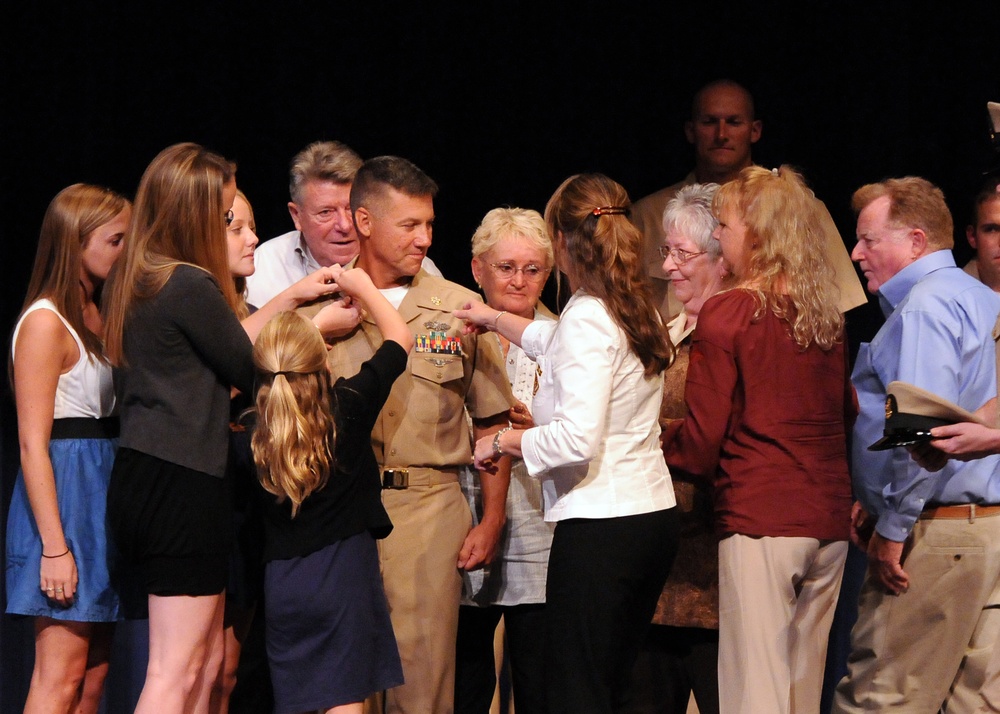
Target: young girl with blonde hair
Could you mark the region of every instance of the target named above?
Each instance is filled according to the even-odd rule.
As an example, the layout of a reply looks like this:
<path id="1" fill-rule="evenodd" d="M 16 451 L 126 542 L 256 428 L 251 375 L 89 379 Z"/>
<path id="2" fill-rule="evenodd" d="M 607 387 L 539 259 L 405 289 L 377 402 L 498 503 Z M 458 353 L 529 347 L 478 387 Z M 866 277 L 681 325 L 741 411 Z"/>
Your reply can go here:
<path id="1" fill-rule="evenodd" d="M 282 312 L 265 325 L 253 349 L 258 378 L 256 402 L 257 424 L 251 444 L 262 490 L 265 530 L 265 616 L 266 640 L 277 712 L 321 711 L 360 714 L 367 695 L 402 684 L 402 672 L 380 576 L 375 540 L 387 536 L 393 527 L 383 507 L 378 467 L 371 444 L 371 432 L 395 380 L 404 371 L 414 335 L 362 269 L 342 270 L 335 266 L 336 286 L 343 293 L 362 304 L 385 338 L 372 358 L 362 364 L 357 375 L 334 379 L 327 366 L 325 345 L 319 332 L 305 316 Z"/>

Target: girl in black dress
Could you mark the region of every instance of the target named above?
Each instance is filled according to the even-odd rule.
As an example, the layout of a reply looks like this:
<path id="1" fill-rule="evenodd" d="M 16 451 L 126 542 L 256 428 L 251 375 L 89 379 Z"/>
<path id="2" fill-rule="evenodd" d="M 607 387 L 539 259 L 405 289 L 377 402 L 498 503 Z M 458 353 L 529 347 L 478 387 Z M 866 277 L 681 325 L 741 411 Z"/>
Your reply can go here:
<path id="1" fill-rule="evenodd" d="M 257 426 L 251 443 L 263 493 L 266 541 L 265 602 L 266 639 L 277 712 L 360 712 L 367 695 L 402 684 L 402 672 L 381 583 L 375 539 L 387 536 L 392 526 L 381 503 L 379 472 L 370 441 L 371 430 L 395 380 L 405 368 L 414 335 L 361 269 L 342 271 L 334 266 L 338 290 L 362 304 L 386 339 L 371 359 L 362 364 L 358 374 L 334 381 L 326 364 L 326 349 L 320 333 L 308 319 L 291 312 L 280 313 L 263 328 L 253 352 L 258 375 Z"/>

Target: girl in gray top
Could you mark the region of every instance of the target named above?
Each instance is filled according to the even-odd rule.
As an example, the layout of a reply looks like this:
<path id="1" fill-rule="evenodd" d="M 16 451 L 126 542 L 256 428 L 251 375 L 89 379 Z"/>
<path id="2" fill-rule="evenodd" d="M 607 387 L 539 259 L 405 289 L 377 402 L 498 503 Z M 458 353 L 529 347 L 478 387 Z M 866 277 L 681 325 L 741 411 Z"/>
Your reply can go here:
<path id="1" fill-rule="evenodd" d="M 121 437 L 108 494 L 108 522 L 122 557 L 123 581 L 146 595 L 149 617 L 149 667 L 136 712 L 187 712 L 206 699 L 217 668 L 205 665 L 212 641 L 220 638 L 230 533 L 230 513 L 223 486 L 228 440 L 230 387 L 249 392 L 252 386 L 251 340 L 235 315 L 237 299 L 227 262 L 226 229 L 235 195 L 234 165 L 196 144 L 177 144 L 158 154 L 141 178 L 122 260 L 111 280 L 106 301 L 106 352 L 115 369 L 121 416 Z"/>

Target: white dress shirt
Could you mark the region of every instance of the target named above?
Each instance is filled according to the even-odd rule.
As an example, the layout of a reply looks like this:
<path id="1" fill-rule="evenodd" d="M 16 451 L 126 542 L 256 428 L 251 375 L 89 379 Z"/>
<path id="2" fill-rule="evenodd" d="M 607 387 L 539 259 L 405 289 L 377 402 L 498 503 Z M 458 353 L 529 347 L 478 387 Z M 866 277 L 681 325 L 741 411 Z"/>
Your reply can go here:
<path id="1" fill-rule="evenodd" d="M 294 230 L 262 243 L 254 252 L 255 272 L 247 278 L 247 303 L 260 308 L 281 292 L 321 267 L 311 253 L 300 231 Z M 442 277 L 441 273 L 429 257 L 425 257 L 422 266 L 431 275 Z"/>
<path id="2" fill-rule="evenodd" d="M 538 392 L 533 399 L 533 417 L 538 427 L 527 430 L 522 437 L 523 460 L 530 475 L 541 478 L 547 522 L 571 518 L 605 518 L 642 514 L 670 508 L 676 504 L 669 472 L 660 449 L 658 416 L 662 397 L 663 374 L 648 379 L 638 358 L 632 351 L 625 335 L 612 318 L 602 300 L 579 291 L 569 300 L 558 322 L 535 321 L 524 330 L 521 348 L 541 366 Z"/>

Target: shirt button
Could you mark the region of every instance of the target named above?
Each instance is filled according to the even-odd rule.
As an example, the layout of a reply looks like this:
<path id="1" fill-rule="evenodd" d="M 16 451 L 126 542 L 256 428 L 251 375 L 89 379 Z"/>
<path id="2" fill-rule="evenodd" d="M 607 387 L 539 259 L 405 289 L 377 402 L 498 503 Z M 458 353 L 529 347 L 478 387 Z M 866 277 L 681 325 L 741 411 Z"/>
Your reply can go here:
<path id="1" fill-rule="evenodd" d="M 394 410 L 390 410 L 389 412 L 388 410 L 388 416 L 393 417 L 395 416 L 395 412 Z"/>
<path id="2" fill-rule="evenodd" d="M 441 372 L 437 372 L 435 377 L 439 379 L 442 378 L 442 374 Z"/>
<path id="3" fill-rule="evenodd" d="M 396 448 L 395 450 L 394 448 L 390 450 L 390 455 L 396 455 Z"/>

